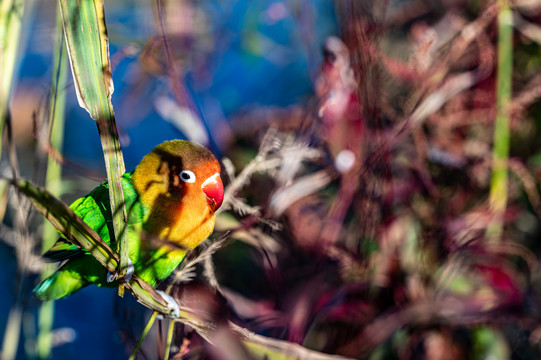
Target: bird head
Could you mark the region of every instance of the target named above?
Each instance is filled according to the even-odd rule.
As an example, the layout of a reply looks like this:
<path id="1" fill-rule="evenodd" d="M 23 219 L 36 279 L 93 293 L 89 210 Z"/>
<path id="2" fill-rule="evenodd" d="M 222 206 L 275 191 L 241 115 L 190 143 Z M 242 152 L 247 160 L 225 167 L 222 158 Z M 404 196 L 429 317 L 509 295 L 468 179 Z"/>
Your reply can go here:
<path id="1" fill-rule="evenodd" d="M 194 142 L 182 140 L 171 140 L 157 146 L 148 154 L 142 160 L 135 170 L 133 177 L 133 183 L 143 203 L 149 207 L 164 206 L 187 206 L 203 210 L 204 205 L 208 207 L 212 214 L 221 206 L 224 196 L 224 189 L 220 174 L 220 165 L 214 156 L 206 147 Z"/>

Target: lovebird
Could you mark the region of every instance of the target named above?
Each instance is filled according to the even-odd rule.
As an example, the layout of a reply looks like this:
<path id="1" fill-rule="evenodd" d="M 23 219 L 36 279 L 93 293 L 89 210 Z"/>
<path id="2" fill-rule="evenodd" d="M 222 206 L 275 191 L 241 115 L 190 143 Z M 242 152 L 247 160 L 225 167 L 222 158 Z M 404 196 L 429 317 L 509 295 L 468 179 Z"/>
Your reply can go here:
<path id="1" fill-rule="evenodd" d="M 212 153 L 205 147 L 194 142 L 182 140 L 164 141 L 143 158 L 134 171 L 123 175 L 121 180 L 128 217 L 127 225 L 129 232 L 129 257 L 135 273 L 153 287 L 166 278 L 178 267 L 188 250 L 194 248 L 207 238 L 213 231 L 215 222 L 215 211 L 221 206 L 224 196 L 224 189 L 220 174 L 220 165 Z M 64 238 L 60 238 L 43 256 L 62 263 L 58 270 L 35 287 L 34 294 L 42 300 L 60 299 L 72 294 L 90 284 L 112 287 L 117 286 L 117 282 L 97 260 L 84 249 L 73 244 Z M 111 244 L 112 224 L 108 185 L 106 180 L 88 194 L 73 202 L 69 207 L 90 227 L 98 233 L 105 242 L 116 250 L 116 243 Z"/>

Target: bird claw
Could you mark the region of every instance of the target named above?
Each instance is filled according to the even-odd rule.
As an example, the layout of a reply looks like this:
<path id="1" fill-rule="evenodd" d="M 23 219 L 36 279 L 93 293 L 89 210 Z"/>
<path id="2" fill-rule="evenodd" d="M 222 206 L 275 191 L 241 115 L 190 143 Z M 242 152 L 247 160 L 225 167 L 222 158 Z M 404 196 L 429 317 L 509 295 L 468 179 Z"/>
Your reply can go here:
<path id="1" fill-rule="evenodd" d="M 124 280 L 125 282 L 129 282 L 131 280 L 132 276 L 134 273 L 134 267 L 132 262 L 128 257 L 128 266 L 126 270 L 126 275 L 125 273 Z"/>
<path id="2" fill-rule="evenodd" d="M 164 299 L 167 304 L 167 310 L 172 310 L 169 314 L 165 315 L 166 317 L 171 318 L 176 318 L 180 317 L 180 311 L 178 303 L 177 303 L 173 297 L 165 293 L 164 291 L 156 290 L 157 293 Z M 158 314 L 157 317 L 160 320 L 164 318 L 163 314 Z"/>
<path id="3" fill-rule="evenodd" d="M 110 283 L 116 280 L 117 279 L 117 275 L 115 271 L 115 273 L 112 273 L 108 271 L 107 276 L 107 282 Z"/>
<path id="4" fill-rule="evenodd" d="M 134 273 L 134 269 L 133 262 L 128 257 L 128 264 L 127 268 L 126 273 L 123 278 L 124 283 L 125 282 L 129 282 L 131 280 L 132 276 Z M 118 274 L 117 272 L 113 273 L 109 272 L 107 274 L 107 282 L 110 283 L 118 279 Z"/>

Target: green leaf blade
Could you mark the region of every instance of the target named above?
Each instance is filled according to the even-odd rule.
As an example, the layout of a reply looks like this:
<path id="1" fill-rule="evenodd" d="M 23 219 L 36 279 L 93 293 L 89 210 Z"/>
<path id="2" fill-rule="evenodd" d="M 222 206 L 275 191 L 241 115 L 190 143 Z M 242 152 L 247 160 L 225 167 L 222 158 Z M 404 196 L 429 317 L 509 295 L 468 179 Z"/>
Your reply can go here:
<path id="1" fill-rule="evenodd" d="M 127 219 L 127 213 L 124 205 L 124 197 L 120 179 L 125 172 L 125 168 L 116 126 L 111 99 L 113 88 L 109 56 L 109 46 L 105 21 L 103 0 L 82 0 L 78 1 L 60 0 L 63 22 L 71 67 L 78 99 L 80 106 L 87 110 L 91 116 L 97 123 L 104 156 L 107 173 L 113 218 L 114 238 L 117 244 L 117 250 L 120 255 L 120 265 L 118 270 L 121 277 L 125 275 L 128 264 L 128 236 L 125 226 Z M 122 287 L 119 287 L 119 295 L 123 293 Z"/>

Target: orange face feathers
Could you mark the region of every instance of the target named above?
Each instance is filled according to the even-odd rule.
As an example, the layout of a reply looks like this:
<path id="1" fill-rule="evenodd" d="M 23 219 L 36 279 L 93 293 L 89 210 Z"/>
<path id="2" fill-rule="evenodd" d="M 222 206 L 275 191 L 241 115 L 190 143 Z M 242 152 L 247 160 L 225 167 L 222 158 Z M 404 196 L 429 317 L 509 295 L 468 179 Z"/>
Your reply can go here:
<path id="1" fill-rule="evenodd" d="M 222 203 L 224 190 L 220 175 L 220 165 L 212 153 L 202 145 L 193 142 L 181 140 L 174 140 L 162 143 L 145 156 L 135 170 L 132 177 L 134 186 L 139 195 L 142 202 L 150 211 L 145 226 L 146 230 L 153 234 L 180 244 L 184 247 L 192 248 L 209 235 L 214 226 L 214 213 Z"/>
<path id="2" fill-rule="evenodd" d="M 172 202 L 177 197 L 181 197 L 185 195 L 192 195 L 191 192 L 201 192 L 200 198 L 206 201 L 206 196 L 202 189 L 203 183 L 213 176 L 219 178 L 220 170 L 220 165 L 212 153 L 202 145 L 193 142 L 182 140 L 165 141 L 153 149 L 150 153 L 146 155 L 137 167 L 133 176 L 134 185 L 145 205 L 151 206 L 160 198 L 171 198 Z M 212 193 L 217 197 L 223 196 L 223 185 Z"/>

